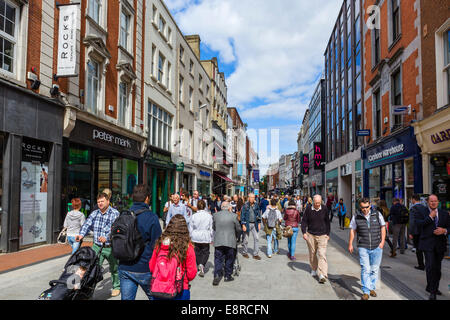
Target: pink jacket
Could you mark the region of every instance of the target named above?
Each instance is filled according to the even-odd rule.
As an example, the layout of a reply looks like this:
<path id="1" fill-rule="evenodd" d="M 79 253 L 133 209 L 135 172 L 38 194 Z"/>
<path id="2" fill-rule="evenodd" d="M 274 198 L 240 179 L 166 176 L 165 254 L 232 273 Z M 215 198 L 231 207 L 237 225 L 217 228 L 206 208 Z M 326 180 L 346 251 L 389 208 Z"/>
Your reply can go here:
<path id="1" fill-rule="evenodd" d="M 183 289 L 188 291 L 189 287 L 189 282 L 193 280 L 196 276 L 197 272 L 196 258 L 194 248 L 192 244 L 190 244 L 187 251 L 186 261 L 181 265 L 181 270 L 183 274 L 185 271 L 185 265 L 187 270 L 186 275 L 184 280 Z M 150 272 L 153 273 L 155 267 L 157 255 L 159 254 L 157 246 L 154 248 L 152 257 L 149 263 Z M 162 254 L 168 255 L 169 250 L 169 246 L 162 244 L 160 249 Z"/>

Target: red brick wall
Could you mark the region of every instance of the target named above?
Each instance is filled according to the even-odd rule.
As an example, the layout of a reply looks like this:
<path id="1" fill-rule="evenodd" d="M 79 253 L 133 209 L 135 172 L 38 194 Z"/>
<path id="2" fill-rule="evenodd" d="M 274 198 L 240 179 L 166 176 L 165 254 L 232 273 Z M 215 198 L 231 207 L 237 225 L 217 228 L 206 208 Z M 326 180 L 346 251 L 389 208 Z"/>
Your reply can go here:
<path id="1" fill-rule="evenodd" d="M 26 72 L 30 72 L 32 67 L 36 68 L 36 73 L 39 78 L 40 70 L 40 63 L 41 41 L 42 17 L 42 0 L 40 1 L 29 1 L 29 13 L 28 28 L 27 51 L 27 65 Z M 31 90 L 31 82 L 27 80 L 27 88 Z"/>
<path id="2" fill-rule="evenodd" d="M 388 25 L 388 1 L 384 2 L 380 9 L 380 22 L 381 26 L 380 33 L 380 62 L 384 59 L 391 59 L 399 49 L 403 48 L 405 50 L 416 38 L 419 31 L 415 26 L 415 21 L 419 13 L 414 10 L 414 0 L 400 1 L 401 27 L 401 37 L 397 43 L 390 49 L 388 32 L 392 32 Z M 418 50 L 415 50 L 402 64 L 402 99 L 405 106 L 411 104 L 412 109 L 419 113 L 420 105 L 416 102 L 419 91 L 419 86 L 416 82 L 419 74 L 419 69 L 416 65 L 416 61 L 418 57 Z M 365 35 L 365 52 L 364 56 L 365 60 L 365 92 L 367 93 L 370 88 L 370 83 L 380 72 L 380 64 L 372 69 L 372 33 L 370 29 Z M 382 107 L 382 133 L 387 126 L 388 129 L 384 135 L 389 135 L 391 122 L 390 107 L 391 94 L 390 90 L 381 97 Z M 372 108 L 372 96 L 366 101 L 365 114 L 365 118 L 367 121 L 366 127 L 373 131 L 372 124 L 373 111 Z M 374 0 L 370 0 L 365 2 L 365 22 L 369 17 L 366 9 L 371 5 L 373 5 L 378 1 Z M 412 114 L 403 116 L 403 124 L 407 126 L 414 117 L 413 111 Z M 389 117 L 389 122 L 384 124 L 384 117 Z M 390 86 L 390 78 L 389 83 L 384 85 Z"/>
<path id="3" fill-rule="evenodd" d="M 449 5 L 448 0 L 421 0 L 421 20 L 422 64 L 422 77 L 423 99 L 423 117 L 425 118 L 433 114 L 436 110 L 437 104 L 436 93 L 436 69 L 435 34 L 436 30 L 440 28 L 449 16 Z"/>
<path id="4" fill-rule="evenodd" d="M 108 1 L 108 11 L 107 20 L 108 36 L 106 40 L 106 46 L 111 55 L 110 62 L 106 69 L 105 86 L 106 95 L 105 96 L 105 113 L 113 118 L 117 118 L 118 114 L 118 73 L 116 69 L 116 66 L 118 62 L 118 47 L 119 39 L 120 17 L 120 6 L 118 1 Z M 114 106 L 114 111 L 110 112 L 108 108 L 109 105 Z"/>

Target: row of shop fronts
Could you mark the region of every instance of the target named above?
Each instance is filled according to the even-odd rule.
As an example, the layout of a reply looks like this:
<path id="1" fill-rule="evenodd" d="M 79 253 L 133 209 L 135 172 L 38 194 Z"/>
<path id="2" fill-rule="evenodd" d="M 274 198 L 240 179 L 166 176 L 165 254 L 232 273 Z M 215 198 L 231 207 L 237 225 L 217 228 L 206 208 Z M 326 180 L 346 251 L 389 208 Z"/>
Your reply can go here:
<path id="1" fill-rule="evenodd" d="M 147 145 L 146 138 L 82 111 L 65 106 L 56 100 L 48 99 L 17 86 L 2 81 L 0 85 L 0 149 L 2 153 L 0 160 L 0 252 L 14 252 L 34 246 L 47 243 L 55 243 L 63 224 L 66 213 L 71 209 L 71 200 L 75 197 L 82 199 L 82 211 L 87 217 L 96 204 L 96 195 L 105 188 L 112 190 L 112 203 L 120 210 L 129 208 L 132 203 L 131 195 L 135 184 L 144 182 L 148 184 L 152 192 L 152 209 L 162 217 L 163 208 L 170 194 L 182 190 L 191 193 L 195 190 L 206 196 L 212 193 L 215 184 L 221 187 L 215 193 L 232 195 L 234 186 L 231 179 L 209 167 L 187 164 L 180 169 L 172 160 L 170 153 Z"/>
<path id="2" fill-rule="evenodd" d="M 395 132 L 390 135 L 344 156 L 326 165 L 325 170 L 325 193 L 320 193 L 320 185 L 314 181 L 310 182 L 310 186 L 314 183 L 317 187 L 304 190 L 310 194 L 321 194 L 325 196 L 332 194 L 337 198 L 342 198 L 353 214 L 358 207 L 357 199 L 368 196 L 372 201 L 385 200 L 389 208 L 392 204 L 392 198 L 401 198 L 408 207 L 411 196 L 415 193 L 423 195 L 436 194 L 440 201 L 440 206 L 449 210 L 450 204 L 450 107 L 439 110 L 432 116 Z"/>

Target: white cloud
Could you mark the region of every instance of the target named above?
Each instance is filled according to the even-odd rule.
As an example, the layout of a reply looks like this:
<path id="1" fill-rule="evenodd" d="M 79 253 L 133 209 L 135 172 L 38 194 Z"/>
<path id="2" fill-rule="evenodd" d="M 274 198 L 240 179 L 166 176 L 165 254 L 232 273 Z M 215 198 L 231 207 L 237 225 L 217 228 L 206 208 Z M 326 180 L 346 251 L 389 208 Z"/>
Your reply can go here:
<path id="1" fill-rule="evenodd" d="M 203 0 L 195 4 L 187 0 L 172 0 L 171 2 L 189 2 L 190 6 L 174 15 L 185 34 L 195 33 L 200 35 L 203 42 L 214 51 L 220 51 L 219 63 L 236 63 L 236 70 L 227 80 L 228 90 L 228 100 L 230 105 L 246 105 L 257 99 L 267 99 L 273 102 L 278 99 L 280 104 L 286 97 L 276 92 L 296 87 L 307 90 L 308 84 L 322 71 L 324 63 L 323 54 L 342 3 L 342 0 L 301 0 L 266 1 L 256 0 Z M 299 96 L 304 92 L 299 91 Z"/>

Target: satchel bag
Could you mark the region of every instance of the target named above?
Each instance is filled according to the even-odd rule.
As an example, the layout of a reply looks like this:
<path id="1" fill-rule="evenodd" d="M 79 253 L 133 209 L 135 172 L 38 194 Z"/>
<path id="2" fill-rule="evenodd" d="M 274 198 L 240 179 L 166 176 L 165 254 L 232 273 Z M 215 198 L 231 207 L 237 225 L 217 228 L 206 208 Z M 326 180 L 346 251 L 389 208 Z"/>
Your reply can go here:
<path id="1" fill-rule="evenodd" d="M 293 233 L 293 228 L 290 226 L 286 226 L 283 231 L 283 237 L 289 238 L 292 237 L 294 232 Z"/>
<path id="2" fill-rule="evenodd" d="M 57 241 L 60 244 L 67 244 L 67 227 L 66 227 L 62 229 L 58 236 Z"/>

